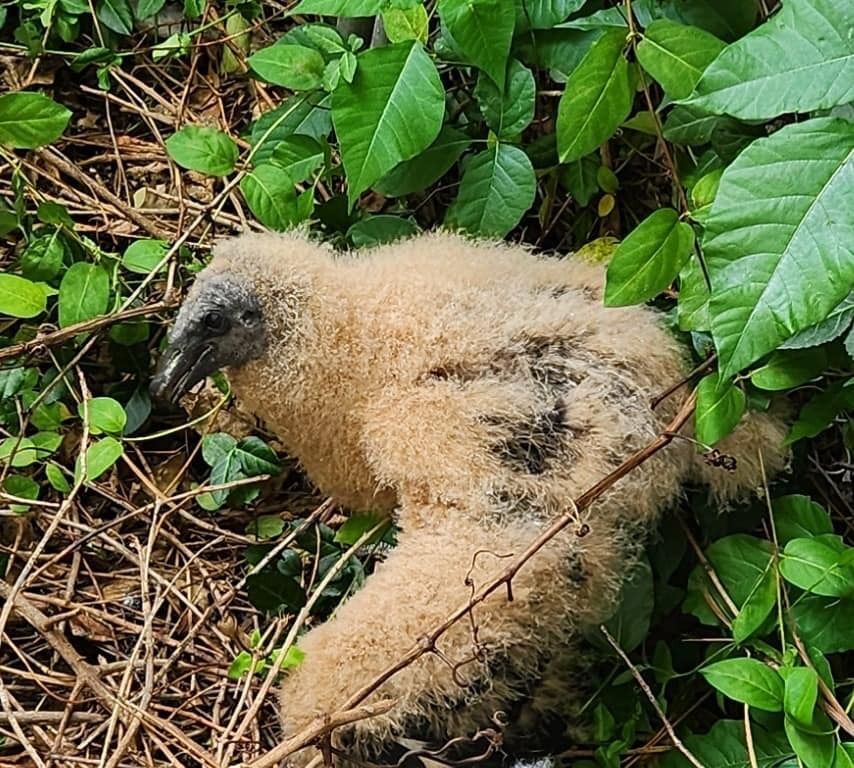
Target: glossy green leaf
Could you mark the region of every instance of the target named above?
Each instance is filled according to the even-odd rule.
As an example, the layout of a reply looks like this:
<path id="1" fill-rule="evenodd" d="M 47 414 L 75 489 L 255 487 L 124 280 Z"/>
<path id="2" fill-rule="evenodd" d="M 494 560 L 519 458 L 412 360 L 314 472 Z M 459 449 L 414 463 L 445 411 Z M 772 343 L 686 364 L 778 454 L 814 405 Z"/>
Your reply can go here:
<path id="1" fill-rule="evenodd" d="M 780 564 L 780 572 L 787 581 L 804 590 L 816 594 L 831 597 L 854 597 L 854 561 L 851 557 L 852 549 L 845 546 L 840 537 L 830 534 L 825 534 L 807 538 L 797 538 L 787 542 Z"/>
<path id="2" fill-rule="evenodd" d="M 0 273 L 0 314 L 20 318 L 27 318 L 34 317 L 45 311 L 47 298 L 44 286 L 19 276 L 6 273 Z"/>
<path id="3" fill-rule="evenodd" d="M 805 112 L 832 107 L 854 101 L 854 50 L 851 39 L 851 30 L 854 26 L 854 5 L 834 0 L 787 0 L 778 13 L 745 37 L 729 46 L 705 71 L 690 102 L 710 112 L 730 115 L 744 119 L 768 119 L 787 112 Z"/>
<path id="4" fill-rule="evenodd" d="M 358 17 L 375 16 L 390 4 L 385 0 L 302 0 L 295 7 L 290 10 L 290 14 L 313 14 L 333 16 Z"/>
<path id="5" fill-rule="evenodd" d="M 664 208 L 654 212 L 642 222 L 621 242 L 608 266 L 604 299 L 606 306 L 623 306 L 640 303 L 654 297 L 670 285 L 690 256 L 694 238 L 691 226 L 679 220 L 679 215 L 674 209 Z"/>
<path id="6" fill-rule="evenodd" d="M 808 727 L 812 725 L 814 711 L 818 696 L 818 674 L 810 667 L 797 667 L 788 670 L 784 676 L 784 713 L 800 724 Z"/>
<path id="7" fill-rule="evenodd" d="M 662 19 L 653 22 L 647 27 L 637 48 L 638 59 L 646 71 L 661 84 L 670 99 L 682 99 L 689 95 L 705 69 L 726 46 L 721 40 L 699 28 Z"/>
<path id="8" fill-rule="evenodd" d="M 106 270 L 99 265 L 82 262 L 77 262 L 68 269 L 62 279 L 59 290 L 59 323 L 62 328 L 97 317 L 106 313 L 109 306 L 110 290 L 110 279 Z"/>
<path id="9" fill-rule="evenodd" d="M 251 211 L 260 222 L 271 229 L 284 232 L 299 220 L 295 185 L 289 175 L 280 167 L 271 163 L 266 163 L 257 166 L 253 171 L 242 178 L 240 184 L 241 190 Z"/>
<path id="10" fill-rule="evenodd" d="M 777 602 L 778 588 L 778 578 L 774 560 L 769 558 L 765 570 L 741 605 L 738 613 L 732 623 L 732 629 L 733 639 L 738 643 L 743 643 L 757 632 L 764 624 Z"/>
<path id="11" fill-rule="evenodd" d="M 419 43 L 386 46 L 369 50 L 359 56 L 359 68 L 352 84 L 342 83 L 333 94 L 332 115 L 340 146 L 342 161 L 347 175 L 349 199 L 351 206 L 361 193 L 398 164 L 415 156 L 431 145 L 441 129 L 445 106 L 443 88 L 434 64 Z"/>
<path id="12" fill-rule="evenodd" d="M 784 546 L 793 539 L 804 538 L 832 533 L 833 529 L 829 514 L 821 505 L 813 501 L 808 496 L 795 494 L 775 498 L 772 502 L 772 508 L 778 544 Z"/>
<path id="13" fill-rule="evenodd" d="M 399 197 L 425 189 L 444 175 L 454 164 L 470 145 L 472 140 L 468 135 L 446 124 L 432 144 L 425 150 L 409 160 L 402 162 L 373 185 L 376 190 L 389 197 Z"/>
<path id="14" fill-rule="evenodd" d="M 223 176 L 233 172 L 238 156 L 238 148 L 234 141 L 224 132 L 208 126 L 187 125 L 166 140 L 167 153 L 180 167 L 214 176 Z"/>
<path id="15" fill-rule="evenodd" d="M 764 711 L 775 712 L 781 711 L 783 707 L 784 684 L 779 674 L 768 666 L 757 660 L 749 658 L 733 658 L 714 663 L 703 668 L 700 672 L 710 685 L 723 693 L 727 697 Z"/>
<path id="16" fill-rule="evenodd" d="M 467 62 L 487 73 L 501 90 L 504 85 L 506 64 L 508 59 L 515 26 L 515 12 L 514 3 L 503 0 L 438 0 L 438 11 L 442 21 Z"/>
<path id="17" fill-rule="evenodd" d="M 166 241 L 154 239 L 142 239 L 133 242 L 127 248 L 122 258 L 122 266 L 130 272 L 147 275 L 153 272 L 163 259 L 169 247 Z"/>
<path id="18" fill-rule="evenodd" d="M 624 29 L 607 30 L 593 45 L 567 80 L 565 90 L 560 100 L 556 128 L 559 156 L 562 163 L 573 161 L 591 152 L 612 135 L 629 114 L 634 94 L 628 62 L 623 54 L 626 42 L 626 35 Z"/>
<path id="19" fill-rule="evenodd" d="M 695 412 L 695 432 L 698 440 L 707 445 L 713 445 L 730 433 L 739 422 L 746 408 L 746 399 L 743 391 L 732 383 L 720 379 L 718 374 L 709 374 L 701 380 L 697 388 L 697 402 Z"/>
<path id="20" fill-rule="evenodd" d="M 854 321 L 854 292 L 852 292 L 832 310 L 825 320 L 807 328 L 791 337 L 781 345 L 779 349 L 800 349 L 824 344 L 837 338 L 848 331 Z"/>
<path id="21" fill-rule="evenodd" d="M 838 119 L 823 118 L 786 126 L 768 138 L 755 141 L 725 170 L 705 231 L 704 249 L 712 278 L 713 289 L 710 306 L 713 333 L 723 375 L 730 376 L 772 350 L 795 333 L 823 320 L 850 292 L 854 279 L 854 219 L 847 213 L 854 208 L 854 124 Z M 798 178 L 798 194 L 792 194 L 791 178 Z"/>
<path id="22" fill-rule="evenodd" d="M 503 237 L 516 226 L 533 203 L 536 190 L 536 180 L 534 170 L 527 155 L 520 148 L 507 144 L 497 144 L 469 158 L 464 167 L 464 172 L 458 195 L 447 211 L 445 225 L 477 235 Z"/>
<path id="23" fill-rule="evenodd" d="M 499 89 L 491 79 L 483 74 L 479 76 L 474 93 L 488 126 L 500 138 L 510 138 L 522 132 L 533 120 L 535 109 L 536 85 L 533 73 L 516 59 L 511 59 L 508 65 L 507 75 L 503 92 Z"/>
<path id="24" fill-rule="evenodd" d="M 78 405 L 78 414 L 87 421 L 92 434 L 110 433 L 115 434 L 121 434 L 127 422 L 127 415 L 120 403 L 109 397 L 96 397 Z"/>
<path id="25" fill-rule="evenodd" d="M 19 91 L 0 95 L 0 144 L 13 148 L 33 148 L 52 143 L 60 137 L 67 126 L 72 113 L 67 109 L 40 93 Z"/>
<path id="26" fill-rule="evenodd" d="M 572 14 L 580 9 L 584 4 L 584 0 L 522 0 L 520 16 L 517 20 L 517 26 L 522 28 L 541 29 L 549 29 L 564 21 Z"/>
<path id="27" fill-rule="evenodd" d="M 708 310 L 708 305 L 710 294 L 699 258 L 691 257 L 679 273 L 679 301 L 677 305 L 677 317 L 680 331 L 707 331 L 711 325 Z"/>
<path id="28" fill-rule="evenodd" d="M 322 55 L 313 48 L 295 44 L 277 44 L 260 49 L 248 59 L 248 63 L 254 72 L 267 82 L 297 91 L 316 89 L 320 86 L 325 64 Z"/>
<path id="29" fill-rule="evenodd" d="M 818 348 L 773 352 L 767 363 L 753 371 L 750 375 L 751 382 L 760 389 L 778 391 L 793 388 L 805 383 L 819 375 L 827 365 L 827 355 L 824 349 Z"/>
<path id="30" fill-rule="evenodd" d="M 307 94 L 286 99 L 275 108 L 266 112 L 251 125 L 250 140 L 253 145 L 251 157 L 254 163 L 259 164 L 269 162 L 278 143 L 294 135 L 307 135 L 319 141 L 328 136 L 332 127 L 330 111 L 328 103 L 329 95 Z"/>

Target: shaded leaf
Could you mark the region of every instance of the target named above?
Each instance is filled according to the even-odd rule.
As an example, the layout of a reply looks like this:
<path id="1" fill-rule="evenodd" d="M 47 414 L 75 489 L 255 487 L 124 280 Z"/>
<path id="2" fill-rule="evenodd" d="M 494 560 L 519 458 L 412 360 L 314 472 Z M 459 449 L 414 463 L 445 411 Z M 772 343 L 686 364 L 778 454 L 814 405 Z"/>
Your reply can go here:
<path id="1" fill-rule="evenodd" d="M 708 733 L 700 735 L 689 735 L 684 740 L 685 745 L 706 768 L 754 768 L 745 740 L 744 722 L 740 720 L 718 720 Z M 784 734 L 778 731 L 770 732 L 754 721 L 751 725 L 753 741 L 752 746 L 756 757 L 758 768 L 782 768 L 781 761 L 793 754 Z M 673 748 L 662 758 L 660 768 L 691 768 L 691 764 L 686 757 Z"/>
<path id="2" fill-rule="evenodd" d="M 128 0 L 99 0 L 96 6 L 96 14 L 99 20 L 109 29 L 119 34 L 128 35 L 133 31 L 133 14 Z"/>
<path id="3" fill-rule="evenodd" d="M 440 18 L 467 61 L 485 72 L 501 90 L 505 81 L 505 70 L 515 26 L 515 4 L 504 0 L 439 0 L 438 7 Z"/>
<path id="4" fill-rule="evenodd" d="M 827 355 L 824 349 L 817 348 L 803 350 L 779 351 L 773 353 L 766 364 L 750 373 L 750 378 L 752 383 L 761 389 L 775 391 L 789 389 L 800 385 L 816 377 L 823 371 L 827 364 Z"/>
<path id="5" fill-rule="evenodd" d="M 417 226 L 411 221 L 398 216 L 386 215 L 377 215 L 368 217 L 357 222 L 348 229 L 347 236 L 356 248 L 374 247 L 378 245 L 413 236 L 418 232 Z"/>
<path id="6" fill-rule="evenodd" d="M 511 59 L 508 65 L 507 76 L 503 92 L 498 88 L 491 79 L 481 74 L 474 90 L 474 95 L 489 127 L 500 138 L 510 138 L 522 132 L 533 120 L 535 108 L 536 85 L 533 73 L 516 59 Z"/>
<path id="7" fill-rule="evenodd" d="M 802 538 L 833 533 L 833 528 L 830 518 L 826 510 L 819 504 L 804 495 L 788 495 L 776 498 L 772 502 L 772 508 L 774 516 L 774 522 L 778 543 L 783 546 L 793 539 Z"/>
<path id="8" fill-rule="evenodd" d="M 854 634 L 850 631 L 854 623 L 854 600 L 831 598 L 808 594 L 804 596 L 793 605 L 792 610 L 800 637 L 808 646 L 813 647 L 824 653 L 834 653 L 854 650 Z"/>
<path id="9" fill-rule="evenodd" d="M 241 440 L 237 445 L 235 450 L 243 472 L 249 477 L 265 474 L 274 475 L 281 471 L 282 467 L 280 462 L 274 451 L 262 440 L 255 436 L 250 436 Z"/>
<path id="10" fill-rule="evenodd" d="M 798 723 L 808 727 L 812 725 L 814 711 L 818 695 L 818 674 L 810 667 L 797 667 L 787 670 L 784 676 L 785 685 L 784 694 L 784 712 Z"/>

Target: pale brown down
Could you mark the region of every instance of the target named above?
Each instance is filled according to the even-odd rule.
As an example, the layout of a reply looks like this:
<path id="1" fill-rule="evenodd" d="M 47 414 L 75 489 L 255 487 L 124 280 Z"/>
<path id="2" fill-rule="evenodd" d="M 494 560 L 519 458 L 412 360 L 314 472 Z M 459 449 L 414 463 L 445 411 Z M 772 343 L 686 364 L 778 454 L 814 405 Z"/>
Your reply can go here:
<path id="1" fill-rule="evenodd" d="M 449 235 L 427 235 L 356 256 L 339 255 L 298 235 L 248 235 L 218 245 L 210 271 L 227 270 L 250 279 L 263 302 L 269 340 L 264 357 L 229 373 L 237 396 L 275 431 L 320 489 L 348 507 L 397 510 L 400 545 L 334 617 L 299 640 L 307 659 L 286 680 L 281 693 L 285 729 L 293 734 L 314 716 L 337 707 L 468 597 L 467 575 L 480 585 L 504 565 L 497 556 L 520 551 L 566 504 L 652 438 L 672 416 L 678 397 L 651 411 L 649 399 L 686 373 L 685 354 L 651 309 L 605 309 L 601 304 L 602 268 L 571 260 L 538 257 L 518 247 L 473 242 Z M 782 426 L 769 416 L 753 415 L 719 448 L 739 458 L 734 474 L 708 467 L 687 441 L 679 441 L 628 476 L 583 516 L 592 532 L 581 540 L 569 531 L 542 551 L 514 580 L 514 602 L 496 594 L 475 611 L 478 646 L 474 655 L 471 623 L 460 622 L 440 642 L 444 658 L 461 664 L 456 675 L 437 655 L 427 655 L 385 684 L 375 695 L 394 697 L 398 703 L 388 715 L 358 724 L 343 735 L 349 752 L 366 756 L 387 740 L 417 732 L 440 739 L 472 733 L 534 685 L 546 663 L 572 661 L 577 626 L 604 618 L 639 541 L 688 480 L 706 481 L 721 501 L 760 484 L 758 450 L 769 473 L 782 467 Z M 568 695 L 551 679 L 536 702 L 544 715 Z"/>

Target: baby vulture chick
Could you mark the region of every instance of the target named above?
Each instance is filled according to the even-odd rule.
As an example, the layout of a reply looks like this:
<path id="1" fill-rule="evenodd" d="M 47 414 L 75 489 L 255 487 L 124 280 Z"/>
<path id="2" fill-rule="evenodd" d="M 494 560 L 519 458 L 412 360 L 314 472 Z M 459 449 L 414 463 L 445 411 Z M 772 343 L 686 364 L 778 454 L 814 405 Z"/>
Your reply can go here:
<path id="1" fill-rule="evenodd" d="M 274 430 L 320 489 L 351 509 L 381 508 L 395 513 L 401 529 L 398 547 L 333 618 L 300 638 L 305 662 L 286 678 L 281 694 L 284 728 L 293 734 L 318 714 L 335 710 L 447 616 L 518 553 L 580 494 L 654 437 L 674 415 L 678 397 L 651 410 L 650 399 L 686 374 L 686 356 L 651 309 L 605 309 L 601 302 L 602 268 L 570 259 L 540 258 L 521 248 L 474 242 L 448 235 L 426 235 L 354 256 L 336 254 L 298 235 L 246 235 L 220 244 L 209 267 L 199 276 L 179 314 L 153 386 L 154 393 L 174 399 L 214 369 L 227 368 L 236 395 Z M 708 467 L 688 441 L 678 440 L 631 473 L 582 515 L 576 530 L 566 530 L 533 558 L 513 580 L 513 601 L 496 592 L 444 635 L 437 648 L 383 684 L 374 695 L 396 701 L 391 712 L 336 732 L 334 744 L 349 756 L 369 759 L 395 738 L 451 739 L 490 726 L 497 711 L 510 712 L 525 699 L 528 720 L 546 726 L 572 699 L 572 668 L 578 668 L 577 629 L 607 617 L 630 561 L 660 512 L 677 497 L 686 480 L 707 482 L 720 500 L 761 484 L 759 450 L 770 473 L 782 466 L 782 425 L 767 415 L 752 415 L 720 448 L 739 460 L 733 473 Z"/>

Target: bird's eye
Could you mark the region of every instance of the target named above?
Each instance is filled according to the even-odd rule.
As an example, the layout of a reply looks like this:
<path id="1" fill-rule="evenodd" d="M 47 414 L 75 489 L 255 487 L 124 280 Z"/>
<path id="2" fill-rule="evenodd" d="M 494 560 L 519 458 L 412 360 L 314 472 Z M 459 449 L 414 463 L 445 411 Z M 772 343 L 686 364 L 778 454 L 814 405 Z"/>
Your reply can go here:
<path id="1" fill-rule="evenodd" d="M 214 310 L 206 313 L 204 317 L 204 322 L 207 329 L 215 333 L 224 333 L 228 328 L 228 322 L 224 315 L 218 311 Z"/>

